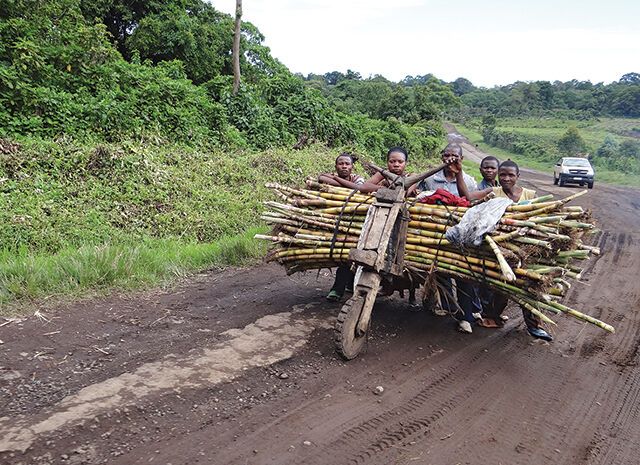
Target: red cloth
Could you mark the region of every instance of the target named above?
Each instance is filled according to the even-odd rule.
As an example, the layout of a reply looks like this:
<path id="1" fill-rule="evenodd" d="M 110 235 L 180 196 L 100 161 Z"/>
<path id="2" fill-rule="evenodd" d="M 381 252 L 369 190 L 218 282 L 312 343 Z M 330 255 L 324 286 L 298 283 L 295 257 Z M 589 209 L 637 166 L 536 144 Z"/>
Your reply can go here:
<path id="1" fill-rule="evenodd" d="M 452 206 L 456 206 L 467 207 L 471 206 L 470 202 L 466 198 L 457 196 L 443 189 L 439 188 L 431 195 L 420 199 L 420 203 L 435 204 L 445 205 Z"/>

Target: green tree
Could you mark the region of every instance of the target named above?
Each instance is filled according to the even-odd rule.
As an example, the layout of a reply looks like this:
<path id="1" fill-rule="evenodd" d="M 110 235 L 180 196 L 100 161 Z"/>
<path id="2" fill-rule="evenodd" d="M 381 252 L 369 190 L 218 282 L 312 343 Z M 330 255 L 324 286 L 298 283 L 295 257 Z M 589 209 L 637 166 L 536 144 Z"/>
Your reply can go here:
<path id="1" fill-rule="evenodd" d="M 617 85 L 613 88 L 611 97 L 610 98 L 610 110 L 612 114 L 627 117 L 640 117 L 640 84 L 626 84 L 622 85 Z"/>
<path id="2" fill-rule="evenodd" d="M 594 157 L 594 161 L 598 164 L 607 167 L 614 167 L 619 154 L 619 145 L 614 138 L 608 135 L 605 138 L 601 146 L 597 150 Z"/>
<path id="3" fill-rule="evenodd" d="M 624 75 L 620 78 L 619 83 L 624 84 L 640 84 L 640 74 L 635 72 L 631 72 L 633 73 L 628 73 Z"/>
<path id="4" fill-rule="evenodd" d="M 472 82 L 464 78 L 460 77 L 453 82 L 452 85 L 453 90 L 456 96 L 461 96 L 468 93 L 472 92 L 476 89 Z"/>
<path id="5" fill-rule="evenodd" d="M 557 145 L 560 152 L 569 156 L 573 156 L 578 154 L 584 151 L 586 147 L 586 143 L 575 126 L 570 126 L 562 137 L 558 140 Z"/>
<path id="6" fill-rule="evenodd" d="M 619 151 L 621 156 L 636 160 L 640 160 L 640 143 L 634 140 L 626 139 L 628 140 L 623 141 L 620 145 Z"/>

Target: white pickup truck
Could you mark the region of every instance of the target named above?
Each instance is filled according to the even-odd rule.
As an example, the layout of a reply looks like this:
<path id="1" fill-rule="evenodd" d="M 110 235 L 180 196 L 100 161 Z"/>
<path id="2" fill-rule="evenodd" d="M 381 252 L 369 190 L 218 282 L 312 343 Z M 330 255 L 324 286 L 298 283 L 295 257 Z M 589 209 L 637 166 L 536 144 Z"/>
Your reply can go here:
<path id="1" fill-rule="evenodd" d="M 594 180 L 594 170 L 591 164 L 586 158 L 568 157 L 562 157 L 556 164 L 554 168 L 554 184 L 562 186 L 569 183 L 574 183 L 583 186 L 587 184 L 589 189 L 593 188 Z"/>

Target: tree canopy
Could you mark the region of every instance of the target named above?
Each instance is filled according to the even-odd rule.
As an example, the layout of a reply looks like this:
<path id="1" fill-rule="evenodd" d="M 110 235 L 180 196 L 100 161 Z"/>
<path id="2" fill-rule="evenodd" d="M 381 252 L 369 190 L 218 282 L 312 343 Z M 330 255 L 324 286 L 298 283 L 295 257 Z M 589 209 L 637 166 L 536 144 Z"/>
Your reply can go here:
<path id="1" fill-rule="evenodd" d="M 336 93 L 327 93 L 325 86 L 307 85 L 271 55 L 258 28 L 248 22 L 242 22 L 241 53 L 242 89 L 236 96 L 231 92 L 233 19 L 202 0 L 6 0 L 0 10 L 0 136 L 24 136 L 55 137 L 61 134 L 107 141 L 156 133 L 165 139 L 184 141 L 205 140 L 218 145 L 257 148 L 292 145 L 299 140 L 309 140 L 383 154 L 390 145 L 402 144 L 421 155 L 432 153 L 442 141 L 443 133 L 438 121 L 418 125 L 425 118 L 438 118 L 448 97 L 431 95 L 442 91 L 434 84 L 419 95 L 398 87 L 391 90 L 381 103 L 377 101 L 386 79 L 372 80 L 368 88 L 353 88 L 353 82 L 363 82 L 360 74 L 354 71 L 327 76 L 327 81 L 352 103 L 343 105 Z"/>
<path id="2" fill-rule="evenodd" d="M 461 83 L 456 80 L 458 87 L 456 94 L 461 96 L 462 104 L 461 108 L 464 113 L 475 115 L 490 113 L 500 116 L 536 116 L 554 113 L 562 113 L 569 117 L 587 118 L 597 116 L 609 116 L 636 117 L 640 116 L 640 75 L 636 73 L 628 73 L 621 77 L 619 81 L 606 85 L 602 83 L 592 84 L 591 82 L 574 80 L 566 82 L 554 81 L 517 82 L 504 86 L 497 86 L 490 89 L 465 86 L 460 90 Z"/>

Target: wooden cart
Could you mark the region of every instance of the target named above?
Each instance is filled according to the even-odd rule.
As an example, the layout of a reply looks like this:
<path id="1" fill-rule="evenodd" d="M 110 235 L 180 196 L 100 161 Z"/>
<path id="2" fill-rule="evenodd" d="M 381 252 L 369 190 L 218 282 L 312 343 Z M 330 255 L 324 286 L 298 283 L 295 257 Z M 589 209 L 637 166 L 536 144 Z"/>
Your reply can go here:
<path id="1" fill-rule="evenodd" d="M 404 261 L 404 255 L 409 219 L 409 212 L 405 201 L 407 188 L 444 168 L 444 164 L 426 173 L 409 177 L 396 175 L 380 168 L 370 165 L 382 174 L 390 181 L 391 187 L 378 190 L 375 195 L 376 201 L 369 207 L 362 232 L 356 249 L 350 250 L 349 259 L 357 266 L 353 296 L 344 304 L 339 313 L 335 329 L 336 350 L 342 357 L 348 360 L 355 358 L 365 345 L 372 311 L 382 280 L 393 282 L 407 282 Z"/>

